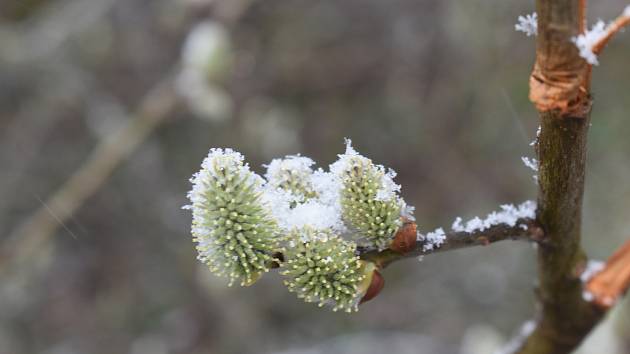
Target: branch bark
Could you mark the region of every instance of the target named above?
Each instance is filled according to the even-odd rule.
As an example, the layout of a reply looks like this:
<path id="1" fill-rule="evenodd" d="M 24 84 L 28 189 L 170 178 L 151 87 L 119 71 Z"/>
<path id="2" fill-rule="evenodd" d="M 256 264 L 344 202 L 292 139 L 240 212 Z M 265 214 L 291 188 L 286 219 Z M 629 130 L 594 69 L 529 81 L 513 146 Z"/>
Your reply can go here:
<path id="1" fill-rule="evenodd" d="M 542 126 L 538 144 L 539 166 L 539 197 L 537 215 L 538 222 L 545 231 L 545 242 L 541 244 L 538 251 L 539 299 L 540 310 L 537 327 L 524 344 L 519 353 L 526 354 L 555 354 L 568 353 L 575 349 L 598 322 L 603 313 L 582 298 L 582 284 L 579 278 L 587 259 L 580 245 L 581 229 L 581 213 L 584 184 L 586 148 L 586 136 L 589 124 L 589 118 L 561 116 L 556 112 L 542 112 L 541 116 Z"/>
<path id="2" fill-rule="evenodd" d="M 590 98 L 587 91 L 588 76 L 590 75 L 589 66 L 579 55 L 577 47 L 572 43 L 572 38 L 580 34 L 584 28 L 585 0 L 537 0 L 536 5 L 538 17 L 538 28 L 536 62 L 530 80 L 530 99 L 540 112 L 555 111 L 561 115 L 579 117 L 586 117 L 590 110 Z"/>

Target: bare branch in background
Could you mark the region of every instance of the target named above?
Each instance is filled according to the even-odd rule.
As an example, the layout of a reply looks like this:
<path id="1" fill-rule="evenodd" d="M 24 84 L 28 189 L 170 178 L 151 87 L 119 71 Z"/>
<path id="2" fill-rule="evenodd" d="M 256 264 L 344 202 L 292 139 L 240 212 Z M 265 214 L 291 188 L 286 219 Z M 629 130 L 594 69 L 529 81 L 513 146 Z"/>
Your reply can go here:
<path id="1" fill-rule="evenodd" d="M 111 135 L 100 143 L 81 167 L 50 197 L 41 203 L 41 207 L 29 218 L 19 225 L 3 244 L 0 250 L 0 274 L 16 266 L 15 262 L 27 262 L 32 254 L 84 203 L 86 199 L 95 193 L 111 175 L 117 166 L 128 158 L 153 130 L 172 113 L 178 102 L 178 98 L 173 89 L 172 76 L 168 75 L 152 89 L 148 93 L 140 104 L 132 119 L 115 133 Z"/>

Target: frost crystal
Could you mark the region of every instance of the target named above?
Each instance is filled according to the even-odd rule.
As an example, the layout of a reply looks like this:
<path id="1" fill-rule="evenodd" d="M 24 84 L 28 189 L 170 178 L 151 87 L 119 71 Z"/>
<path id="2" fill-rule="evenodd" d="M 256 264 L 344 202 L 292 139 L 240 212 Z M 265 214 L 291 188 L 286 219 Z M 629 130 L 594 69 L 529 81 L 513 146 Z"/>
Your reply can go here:
<path id="1" fill-rule="evenodd" d="M 540 125 L 539 125 L 537 129 L 536 136 L 536 138 L 530 142 L 529 146 L 535 146 L 540 136 L 540 134 L 542 129 Z"/>
<path id="2" fill-rule="evenodd" d="M 537 13 L 536 12 L 523 16 L 518 16 L 518 22 L 515 26 L 515 30 L 525 33 L 528 37 L 537 35 Z"/>
<path id="3" fill-rule="evenodd" d="M 249 285 L 256 281 L 261 274 L 269 270 L 269 263 L 273 260 L 272 253 L 279 249 L 278 228 L 263 204 L 260 196 L 263 179 L 249 170 L 241 154 L 230 149 L 211 149 L 201 166 L 201 170 L 191 178 L 193 186 L 187 196 L 192 203 L 189 207 L 193 213 L 192 233 L 197 244 L 198 259 L 207 264 L 212 272 L 221 276 L 227 276 L 230 280 L 230 285 L 238 279 L 242 285 Z"/>
<path id="4" fill-rule="evenodd" d="M 606 32 L 606 26 L 603 21 L 599 20 L 590 30 L 578 36 L 573 38 L 573 41 L 579 50 L 579 55 L 586 60 L 589 64 L 594 65 L 598 65 L 598 59 L 596 55 L 593 51 L 594 46 L 605 36 Z"/>
<path id="5" fill-rule="evenodd" d="M 287 249 L 285 253 L 286 261 L 282 266 L 281 274 L 286 277 L 285 283 L 290 291 L 295 293 L 307 302 L 318 302 L 319 306 L 332 305 L 333 311 L 342 310 L 348 312 L 357 311 L 359 301 L 363 294 L 361 289 L 366 288 L 363 282 L 368 279 L 367 274 L 373 270 L 355 254 L 356 246 L 354 242 L 344 240 L 330 232 L 324 231 L 318 231 L 307 227 L 303 229 L 294 231 L 290 237 L 295 240 L 294 247 Z"/>
<path id="6" fill-rule="evenodd" d="M 424 240 L 423 251 L 430 251 L 439 248 L 446 240 L 446 236 L 444 231 L 441 227 L 435 230 L 435 231 L 427 233 L 427 235 L 423 237 Z"/>
<path id="7" fill-rule="evenodd" d="M 385 171 L 383 166 L 373 164 L 371 160 L 357 153 L 352 146 L 350 140 L 346 140 L 346 153 L 339 155 L 339 160 L 330 166 L 330 170 L 338 179 L 341 190 L 341 208 L 344 221 L 359 235 L 359 239 L 366 242 L 370 246 L 375 246 L 381 249 L 387 248 L 393 236 L 402 224 L 401 215 L 404 209 L 406 214 L 410 211 L 404 202 L 397 194 L 401 187 L 393 182 L 394 170 Z"/>
<path id="8" fill-rule="evenodd" d="M 536 172 L 538 172 L 539 166 L 537 159 L 533 158 L 530 159 L 529 157 L 521 157 L 521 159 L 525 165 L 527 167 L 531 169 Z"/>
<path id="9" fill-rule="evenodd" d="M 483 220 L 478 217 L 476 217 L 470 220 L 464 225 L 461 218 L 458 216 L 452 225 L 452 230 L 458 232 L 466 232 L 470 233 L 478 231 L 483 231 L 499 224 L 505 224 L 512 227 L 516 225 L 519 218 L 535 218 L 536 203 L 532 201 L 527 201 L 515 207 L 514 205 L 508 204 L 501 206 L 501 211 L 495 211 L 487 215 Z"/>

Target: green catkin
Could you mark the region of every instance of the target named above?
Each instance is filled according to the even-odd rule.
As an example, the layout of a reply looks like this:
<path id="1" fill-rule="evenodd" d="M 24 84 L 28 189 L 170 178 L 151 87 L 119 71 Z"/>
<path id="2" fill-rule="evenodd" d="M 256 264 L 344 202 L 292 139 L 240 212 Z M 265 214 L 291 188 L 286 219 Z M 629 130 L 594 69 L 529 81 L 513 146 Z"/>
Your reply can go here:
<path id="1" fill-rule="evenodd" d="M 317 197 L 316 193 L 311 182 L 311 177 L 313 173 L 311 167 L 314 163 L 310 158 L 299 156 L 287 156 L 282 159 L 274 159 L 267 167 L 267 172 L 265 176 L 269 184 L 273 188 L 278 188 L 286 191 L 292 194 L 299 201 L 305 201 Z"/>
<path id="2" fill-rule="evenodd" d="M 338 174 L 342 184 L 341 197 L 342 216 L 345 222 L 355 230 L 358 237 L 366 240 L 368 245 L 383 249 L 388 248 L 392 238 L 402 224 L 401 215 L 405 204 L 394 192 L 378 194 L 383 189 L 384 179 L 390 179 L 382 167 L 374 165 L 371 160 L 355 153 L 344 155 L 343 167 L 339 169 Z"/>
<path id="3" fill-rule="evenodd" d="M 230 149 L 212 149 L 202 165 L 202 170 L 192 177 L 193 188 L 189 193 L 193 215 L 192 233 L 197 246 L 199 260 L 208 265 L 210 270 L 217 275 L 228 277 L 231 285 L 236 281 L 245 286 L 251 285 L 265 272 L 269 270 L 270 265 L 274 260 L 273 253 L 279 249 L 279 229 L 261 199 L 262 178 L 249 170 L 248 166 L 244 165 L 242 155 Z"/>
<path id="4" fill-rule="evenodd" d="M 285 261 L 282 266 L 281 274 L 286 278 L 284 282 L 290 291 L 295 293 L 306 302 L 317 302 L 319 306 L 330 305 L 334 311 L 343 310 L 347 312 L 357 311 L 359 301 L 365 288 L 363 283 L 366 279 L 366 264 L 355 254 L 356 246 L 354 242 L 344 240 L 328 230 L 317 230 L 306 227 L 291 233 L 292 245 L 285 250 Z"/>

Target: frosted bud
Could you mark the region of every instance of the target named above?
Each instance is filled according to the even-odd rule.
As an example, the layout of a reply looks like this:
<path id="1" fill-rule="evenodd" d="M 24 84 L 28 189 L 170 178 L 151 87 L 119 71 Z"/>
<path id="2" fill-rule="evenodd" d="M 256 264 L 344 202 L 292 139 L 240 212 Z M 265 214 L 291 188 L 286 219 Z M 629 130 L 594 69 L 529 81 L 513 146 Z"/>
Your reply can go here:
<path id="1" fill-rule="evenodd" d="M 314 165 L 314 161 L 309 158 L 296 155 L 298 156 L 287 156 L 283 159 L 274 159 L 267 167 L 267 172 L 265 176 L 271 188 L 280 188 L 290 193 L 300 201 L 305 201 L 317 196 L 311 180 L 313 173 L 311 166 Z"/>
<path id="2" fill-rule="evenodd" d="M 281 274 L 286 277 L 285 284 L 289 290 L 307 302 L 316 302 L 321 306 L 327 305 L 332 306 L 333 311 L 343 310 L 347 312 L 357 311 L 359 302 L 365 293 L 369 285 L 368 275 L 372 274 L 374 268 L 366 266 L 372 264 L 360 260 L 356 253 L 356 243 L 344 240 L 329 230 L 317 230 L 309 227 L 293 230 L 290 236 L 292 246 L 285 251 L 285 261 L 282 265 Z"/>
<path id="3" fill-rule="evenodd" d="M 201 170 L 191 178 L 193 186 L 188 196 L 192 204 L 186 207 L 193 211 L 192 233 L 197 244 L 198 259 L 208 265 L 212 273 L 230 278 L 230 285 L 237 280 L 242 286 L 250 285 L 256 281 L 262 273 L 268 271 L 270 265 L 274 260 L 272 254 L 279 249 L 279 231 L 275 221 L 271 217 L 267 207 L 261 200 L 261 187 L 264 181 L 261 177 L 250 171 L 241 154 L 230 149 L 211 149 L 201 166 Z"/>
<path id="4" fill-rule="evenodd" d="M 402 225 L 401 214 L 408 210 L 404 201 L 397 195 L 401 187 L 394 183 L 395 172 L 391 169 L 387 171 L 380 165 L 376 165 L 369 159 L 357 153 L 351 146 L 351 142 L 347 140 L 346 154 L 339 155 L 340 159 L 329 168 L 340 179 L 342 216 L 344 220 L 357 235 L 359 241 L 367 246 L 375 246 L 382 250 L 389 247 L 394 235 Z"/>

